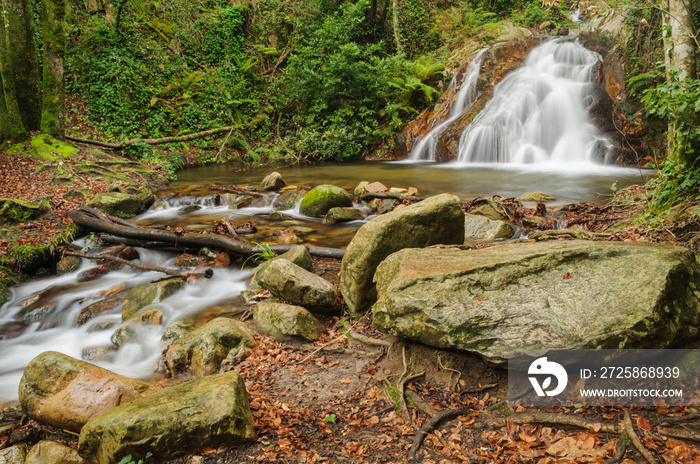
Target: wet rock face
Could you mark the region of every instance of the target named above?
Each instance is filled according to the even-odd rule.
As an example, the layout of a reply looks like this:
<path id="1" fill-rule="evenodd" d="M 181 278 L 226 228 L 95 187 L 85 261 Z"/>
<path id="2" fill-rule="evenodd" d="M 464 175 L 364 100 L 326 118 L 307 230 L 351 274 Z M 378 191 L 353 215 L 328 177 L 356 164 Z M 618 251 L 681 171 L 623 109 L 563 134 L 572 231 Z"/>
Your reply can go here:
<path id="1" fill-rule="evenodd" d="M 639 242 L 603 242 L 569 241 L 556 242 L 506 244 L 478 250 L 441 249 L 435 248 L 403 250 L 390 256 L 378 268 L 375 277 L 379 298 L 373 310 L 374 324 L 379 330 L 441 348 L 453 348 L 477 353 L 495 364 L 507 361 L 509 351 L 531 349 L 618 348 L 670 348 L 699 335 L 700 267 L 696 254 L 684 248 Z"/>
<path id="2" fill-rule="evenodd" d="M 116 407 L 157 391 L 159 389 L 143 382 L 125 377 L 83 361 L 78 360 L 57 352 L 45 352 L 33 359 L 26 367 L 19 386 L 19 400 L 23 410 L 29 416 L 41 422 L 57 427 L 77 432 L 91 419 Z"/>
<path id="3" fill-rule="evenodd" d="M 366 310 L 376 300 L 376 291 L 372 279 L 378 264 L 391 254 L 404 248 L 423 247 L 441 243 L 446 244 L 460 244 L 464 242 L 464 217 L 459 198 L 453 195 L 445 194 L 431 197 L 413 205 L 385 214 L 373 219 L 360 228 L 348 246 L 341 265 L 340 287 L 344 298 L 351 312 L 358 313 Z"/>
<path id="4" fill-rule="evenodd" d="M 78 452 L 86 461 L 98 463 L 115 463 L 127 454 L 131 454 L 133 461 L 146 460 L 149 452 L 162 462 L 198 449 L 255 440 L 253 421 L 243 380 L 236 371 L 204 377 L 166 389 L 152 395 L 114 409 L 88 422 L 80 433 Z"/>

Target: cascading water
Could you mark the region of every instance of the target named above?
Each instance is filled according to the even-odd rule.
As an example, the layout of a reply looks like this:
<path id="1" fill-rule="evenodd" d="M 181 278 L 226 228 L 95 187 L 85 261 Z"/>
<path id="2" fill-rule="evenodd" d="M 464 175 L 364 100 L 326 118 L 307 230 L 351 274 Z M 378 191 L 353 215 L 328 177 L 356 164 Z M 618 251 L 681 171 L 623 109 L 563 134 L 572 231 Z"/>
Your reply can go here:
<path id="1" fill-rule="evenodd" d="M 587 108 L 593 101 L 594 86 L 592 79 L 594 67 L 602 59 L 599 55 L 586 49 L 577 42 L 568 38 L 549 40 L 532 50 L 522 67 L 504 78 L 494 89 L 493 97 L 462 134 L 460 139 L 458 161 L 462 163 L 590 163 L 596 161 L 604 161 L 611 144 L 592 123 Z"/>
<path id="2" fill-rule="evenodd" d="M 485 48 L 480 50 L 468 66 L 456 98 L 451 106 L 447 115 L 447 119 L 435 127 L 413 147 L 409 160 L 419 160 L 436 161 L 436 149 L 439 138 L 452 122 L 456 120 L 461 114 L 472 106 L 478 95 L 477 83 L 484 54 L 489 49 Z"/>

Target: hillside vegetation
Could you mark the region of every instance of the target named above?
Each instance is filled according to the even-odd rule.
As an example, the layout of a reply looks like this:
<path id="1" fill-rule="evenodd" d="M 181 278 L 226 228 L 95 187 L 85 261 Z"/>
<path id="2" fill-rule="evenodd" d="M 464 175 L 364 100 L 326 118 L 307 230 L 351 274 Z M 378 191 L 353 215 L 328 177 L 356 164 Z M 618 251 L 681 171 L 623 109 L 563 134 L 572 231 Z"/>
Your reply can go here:
<path id="1" fill-rule="evenodd" d="M 158 161 L 173 169 L 187 164 L 238 159 L 251 163 L 280 159 L 298 162 L 355 158 L 390 141 L 398 128 L 435 100 L 451 78 L 443 74 L 452 52 L 469 40 L 488 42 L 496 36 L 500 20 L 535 27 L 547 21 L 557 25 L 569 25 L 568 5 L 543 7 L 540 1 L 500 1 L 364 0 L 336 2 L 326 0 L 172 1 L 121 0 L 112 7 L 95 0 L 73 4 L 66 68 L 69 98 L 67 131 L 69 135 L 115 141 L 139 137 L 153 138 L 191 133 L 223 126 L 234 126 L 219 137 L 157 147 L 140 143 L 129 146 L 127 153 L 135 158 Z"/>

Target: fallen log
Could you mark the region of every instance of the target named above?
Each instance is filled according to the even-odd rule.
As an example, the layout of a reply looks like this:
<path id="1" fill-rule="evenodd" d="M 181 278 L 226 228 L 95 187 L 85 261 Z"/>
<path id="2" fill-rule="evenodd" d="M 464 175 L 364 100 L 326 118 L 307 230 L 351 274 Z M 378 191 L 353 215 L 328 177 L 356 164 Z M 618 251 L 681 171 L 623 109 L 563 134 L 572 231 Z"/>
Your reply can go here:
<path id="1" fill-rule="evenodd" d="M 171 231 L 138 226 L 129 226 L 118 224 L 103 217 L 98 217 L 94 214 L 81 208 L 80 210 L 73 210 L 68 212 L 69 217 L 77 224 L 94 231 L 103 232 L 125 238 L 169 243 L 177 246 L 194 247 L 200 248 L 205 247 L 216 248 L 234 253 L 240 256 L 246 257 L 266 251 L 263 247 L 235 238 L 211 234 L 202 234 L 191 232 L 178 233 Z M 340 259 L 344 256 L 345 250 L 326 247 L 306 246 L 312 256 Z M 278 254 L 291 250 L 292 245 L 273 245 L 269 247 Z"/>

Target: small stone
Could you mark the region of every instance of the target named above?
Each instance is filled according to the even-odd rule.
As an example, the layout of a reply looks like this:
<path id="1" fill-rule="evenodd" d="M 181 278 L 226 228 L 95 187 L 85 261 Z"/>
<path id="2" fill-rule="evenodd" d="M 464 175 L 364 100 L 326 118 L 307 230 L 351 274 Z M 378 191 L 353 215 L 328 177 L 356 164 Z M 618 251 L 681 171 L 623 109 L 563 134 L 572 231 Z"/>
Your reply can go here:
<path id="1" fill-rule="evenodd" d="M 270 262 L 267 267 L 258 273 L 257 280 L 262 287 L 266 288 L 275 296 L 281 299 L 314 311 L 322 311 L 331 312 L 335 310 L 335 303 L 336 291 L 334 286 L 324 279 L 284 259 L 278 259 Z"/>
<path id="2" fill-rule="evenodd" d="M 26 449 L 24 445 L 16 445 L 11 447 L 0 450 L 0 464 L 24 464 L 26 456 Z"/>
<path id="3" fill-rule="evenodd" d="M 361 210 L 355 208 L 349 207 L 336 207 L 330 209 L 323 221 L 329 224 L 334 224 L 347 222 L 364 219 L 364 215 Z"/>
<path id="4" fill-rule="evenodd" d="M 379 204 L 377 208 L 377 212 L 380 214 L 385 214 L 392 211 L 396 205 L 397 205 L 398 201 L 394 199 L 383 199 Z"/>
<path id="5" fill-rule="evenodd" d="M 366 181 L 361 181 L 356 187 L 352 193 L 356 196 L 361 196 L 364 192 L 364 187 L 370 183 Z"/>
<path id="6" fill-rule="evenodd" d="M 381 183 L 379 182 L 372 182 L 372 183 L 365 185 L 364 188 L 365 193 L 383 193 L 387 192 L 387 187 Z"/>
<path id="7" fill-rule="evenodd" d="M 332 207 L 352 207 L 352 198 L 348 192 L 341 188 L 336 186 L 326 184 L 318 186 L 307 193 L 303 198 L 300 205 L 300 213 L 307 216 L 316 217 L 324 217 Z"/>
<path id="8" fill-rule="evenodd" d="M 555 199 L 554 197 L 544 192 L 529 192 L 521 195 L 516 198 L 517 201 L 521 201 L 540 202 L 554 201 Z"/>
<path id="9" fill-rule="evenodd" d="M 202 209 L 202 206 L 198 205 L 188 205 L 178 209 L 178 212 L 185 214 L 193 213 Z"/>
<path id="10" fill-rule="evenodd" d="M 26 457 L 25 464 L 87 464 L 87 462 L 81 458 L 76 450 L 72 448 L 53 441 L 43 440 L 32 447 Z"/>
<path id="11" fill-rule="evenodd" d="M 276 237 L 276 241 L 281 244 L 298 244 L 303 243 L 303 240 L 293 233 L 286 233 Z"/>
<path id="12" fill-rule="evenodd" d="M 500 212 L 489 202 L 485 204 L 480 205 L 470 211 L 470 214 L 480 215 L 494 220 L 504 220 L 507 218 Z"/>
<path id="13" fill-rule="evenodd" d="M 286 184 L 283 179 L 280 173 L 275 171 L 266 176 L 260 184 L 259 189 L 262 191 L 277 191 L 283 188 Z"/>
<path id="14" fill-rule="evenodd" d="M 290 219 L 288 215 L 279 211 L 273 211 L 269 214 L 268 219 L 274 221 L 282 221 Z"/>
<path id="15" fill-rule="evenodd" d="M 407 196 L 417 196 L 418 194 L 418 190 L 414 187 L 409 187 L 407 191 Z"/>
<path id="16" fill-rule="evenodd" d="M 401 188 L 393 187 L 389 189 L 389 193 L 397 193 L 403 195 L 407 194 L 408 192 L 408 190 L 404 188 Z"/>

